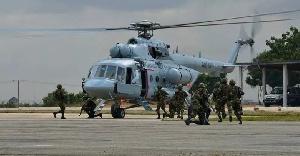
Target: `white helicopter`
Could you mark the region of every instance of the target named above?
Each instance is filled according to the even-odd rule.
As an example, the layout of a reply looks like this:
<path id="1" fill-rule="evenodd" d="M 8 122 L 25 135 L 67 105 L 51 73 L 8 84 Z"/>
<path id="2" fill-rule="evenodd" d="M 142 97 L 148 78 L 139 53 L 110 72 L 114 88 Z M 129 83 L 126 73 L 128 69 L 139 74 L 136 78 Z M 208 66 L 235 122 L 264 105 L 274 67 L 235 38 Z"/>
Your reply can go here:
<path id="1" fill-rule="evenodd" d="M 235 42 L 235 46 L 228 59 L 228 62 L 223 62 L 179 54 L 177 48 L 176 53 L 169 53 L 170 46 L 163 41 L 152 39 L 153 35 L 153 30 L 170 28 L 202 26 L 231 24 L 254 23 L 282 21 L 291 19 L 286 19 L 263 21 L 258 20 L 251 22 L 239 22 L 216 24 L 217 23 L 203 24 L 198 23 L 221 21 L 232 19 L 245 18 L 243 17 L 234 17 L 236 18 L 223 19 L 211 21 L 189 23 L 163 26 L 156 22 L 150 22 L 147 20 L 135 23 L 130 23 L 131 27 L 125 28 L 105 28 L 105 30 L 120 30 L 122 29 L 138 31 L 138 37 L 130 38 L 126 44 L 117 44 L 109 50 L 111 58 L 96 62 L 90 69 L 87 78 L 83 78 L 83 88 L 88 94 L 102 99 L 94 111 L 103 110 L 105 99 L 115 99 L 116 103 L 111 106 L 111 113 L 113 118 L 125 118 L 125 109 L 142 106 L 147 110 L 152 110 L 147 100 L 152 100 L 157 85 L 162 86 L 164 90 L 168 92 L 169 96 L 172 97 L 176 91 L 176 87 L 179 83 L 183 85 L 183 90 L 187 92 L 197 79 L 200 73 L 207 73 L 214 77 L 219 77 L 220 73 L 229 73 L 233 71 L 241 46 L 246 45 L 253 46 L 254 42 L 253 38 L 255 34 L 254 28 L 251 33 L 251 36 L 246 39 L 239 39 Z M 121 103 L 122 99 L 137 99 L 139 103 L 126 108 L 121 108 Z M 248 17 L 258 17 L 270 14 L 256 14 Z M 190 101 L 190 98 L 185 101 Z"/>
<path id="2" fill-rule="evenodd" d="M 20 29 L 23 31 L 68 31 L 91 32 L 105 31 L 124 30 L 133 30 L 138 32 L 138 37 L 130 38 L 126 44 L 117 44 L 109 50 L 111 58 L 97 61 L 90 69 L 87 77 L 83 78 L 82 87 L 87 94 L 102 99 L 93 111 L 101 111 L 105 104 L 105 100 L 112 99 L 116 101 L 111 107 L 111 113 L 113 118 L 124 118 L 126 109 L 142 106 L 147 110 L 152 110 L 147 100 L 151 100 L 158 85 L 160 85 L 166 90 L 171 98 L 175 94 L 177 84 L 182 84 L 186 93 L 196 81 L 200 73 L 206 73 L 218 78 L 220 73 L 229 73 L 233 71 L 241 46 L 246 45 L 253 46 L 254 42 L 253 38 L 255 33 L 252 30 L 251 37 L 244 39 L 238 39 L 235 43 L 234 48 L 229 57 L 227 62 L 216 61 L 179 54 L 177 48 L 176 53 L 169 53 L 170 46 L 164 42 L 153 38 L 153 30 L 186 27 L 191 27 L 208 26 L 232 24 L 254 23 L 273 22 L 291 20 L 293 19 L 284 19 L 260 21 L 262 20 L 237 22 L 219 23 L 224 21 L 252 17 L 256 17 L 277 14 L 296 12 L 300 10 L 287 11 L 261 14 L 220 19 L 216 20 L 170 25 L 161 25 L 156 22 L 151 22 L 144 20 L 140 22 L 132 23 L 130 27 L 110 28 L 93 28 L 71 29 Z M 124 99 L 138 100 L 138 103 L 126 108 L 121 108 L 121 103 Z M 16 29 L 1 29 L 7 31 L 13 31 Z"/>

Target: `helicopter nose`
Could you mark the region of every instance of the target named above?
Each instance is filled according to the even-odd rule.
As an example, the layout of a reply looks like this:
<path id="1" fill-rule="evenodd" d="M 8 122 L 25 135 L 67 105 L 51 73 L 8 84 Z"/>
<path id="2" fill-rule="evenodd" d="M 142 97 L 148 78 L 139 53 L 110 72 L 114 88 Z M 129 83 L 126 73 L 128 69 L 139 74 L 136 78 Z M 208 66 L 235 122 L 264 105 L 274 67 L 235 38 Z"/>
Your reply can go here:
<path id="1" fill-rule="evenodd" d="M 101 98 L 110 98 L 110 96 L 109 92 L 112 93 L 114 88 L 114 81 L 106 79 L 90 79 L 85 82 L 83 87 L 86 92 L 90 95 L 95 96 Z"/>

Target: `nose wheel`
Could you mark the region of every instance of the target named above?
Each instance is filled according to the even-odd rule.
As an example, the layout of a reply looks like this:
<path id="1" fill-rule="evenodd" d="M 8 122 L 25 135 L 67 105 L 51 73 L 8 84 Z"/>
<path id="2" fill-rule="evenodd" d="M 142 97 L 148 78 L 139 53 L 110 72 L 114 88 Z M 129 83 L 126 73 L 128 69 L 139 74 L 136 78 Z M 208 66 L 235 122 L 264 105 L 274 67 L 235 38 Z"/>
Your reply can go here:
<path id="1" fill-rule="evenodd" d="M 111 113 L 113 118 L 124 118 L 125 116 L 125 112 L 124 108 L 120 108 L 120 105 L 118 104 L 113 104 L 111 107 Z"/>

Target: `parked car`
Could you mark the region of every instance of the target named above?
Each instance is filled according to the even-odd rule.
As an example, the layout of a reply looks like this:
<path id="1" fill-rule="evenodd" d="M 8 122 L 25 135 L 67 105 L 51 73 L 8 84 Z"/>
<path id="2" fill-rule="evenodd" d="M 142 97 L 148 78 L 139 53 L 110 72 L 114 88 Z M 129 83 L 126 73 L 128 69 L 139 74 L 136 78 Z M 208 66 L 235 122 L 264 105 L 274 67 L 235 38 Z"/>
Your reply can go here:
<path id="1" fill-rule="evenodd" d="M 263 101 L 265 106 L 266 107 L 270 107 L 270 105 L 276 104 L 282 106 L 283 106 L 283 88 L 281 87 L 276 87 L 269 93 L 271 94 L 265 95 L 265 97 Z M 288 87 L 287 90 L 287 105 L 290 106 L 300 106 L 300 88 L 298 87 Z"/>

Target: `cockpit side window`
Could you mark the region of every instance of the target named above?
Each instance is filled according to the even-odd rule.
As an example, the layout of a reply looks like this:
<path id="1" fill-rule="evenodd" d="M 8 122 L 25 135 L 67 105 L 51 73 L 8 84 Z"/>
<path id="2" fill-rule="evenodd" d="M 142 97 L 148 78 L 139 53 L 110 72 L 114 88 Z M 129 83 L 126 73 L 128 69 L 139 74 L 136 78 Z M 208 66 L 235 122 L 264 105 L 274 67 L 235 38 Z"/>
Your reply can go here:
<path id="1" fill-rule="evenodd" d="M 117 70 L 116 66 L 112 66 L 110 64 L 107 68 L 106 75 L 105 77 L 111 79 L 115 79 L 116 73 L 116 68 Z"/>
<path id="2" fill-rule="evenodd" d="M 122 82 L 120 83 L 125 83 L 125 75 L 126 77 L 125 72 L 125 68 L 119 67 L 118 66 L 117 77 L 117 81 Z"/>
<path id="3" fill-rule="evenodd" d="M 106 69 L 107 65 L 102 65 L 100 69 L 99 77 L 104 77 L 104 76 Z M 100 67 L 100 66 L 99 65 L 99 67 Z"/>

